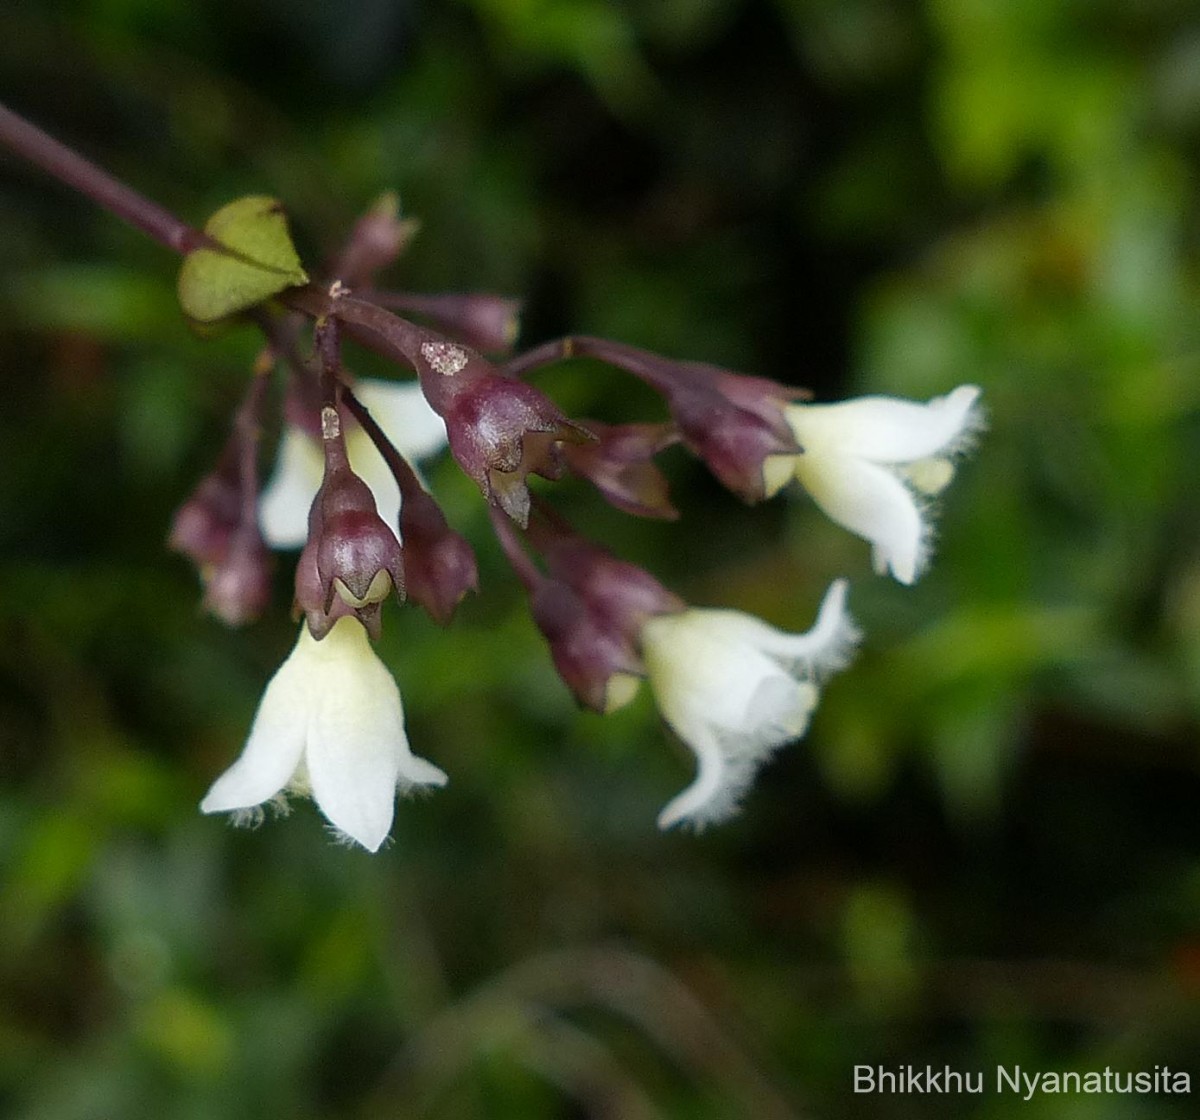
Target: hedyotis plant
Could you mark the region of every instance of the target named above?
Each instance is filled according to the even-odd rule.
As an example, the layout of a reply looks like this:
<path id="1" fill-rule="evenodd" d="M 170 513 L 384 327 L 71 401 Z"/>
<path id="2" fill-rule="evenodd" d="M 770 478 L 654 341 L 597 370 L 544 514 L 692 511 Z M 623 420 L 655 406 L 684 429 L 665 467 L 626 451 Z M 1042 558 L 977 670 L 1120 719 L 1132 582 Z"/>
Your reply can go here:
<path id="1" fill-rule="evenodd" d="M 375 277 L 399 257 L 416 229 L 386 196 L 356 224 L 343 248 L 315 282 L 296 254 L 281 206 L 258 195 L 233 201 L 195 230 L 0 105 L 0 141 L 183 256 L 178 290 L 183 313 L 200 324 L 242 323 L 265 338 L 224 449 L 175 517 L 168 543 L 196 563 L 207 610 L 234 627 L 256 619 L 269 606 L 274 550 L 293 553 L 297 645 L 268 684 L 241 756 L 212 785 L 200 809 L 254 823 L 293 794 L 311 797 L 337 835 L 375 852 L 389 835 L 397 794 L 444 785 L 447 775 L 409 748 L 399 687 L 373 651 L 391 601 L 414 603 L 444 626 L 479 583 L 472 545 L 449 524 L 417 465 L 447 450 L 487 502 L 495 538 L 527 594 L 531 616 L 565 685 L 584 708 L 606 715 L 630 703 L 645 682 L 666 724 L 695 756 L 695 779 L 661 811 L 659 826 L 709 826 L 735 813 L 758 768 L 775 750 L 804 736 L 826 681 L 851 662 L 860 634 L 847 609 L 847 581 L 833 581 L 808 632 L 793 635 L 740 611 L 689 605 L 649 573 L 587 540 L 555 510 L 549 487 L 531 494 L 529 478 L 576 478 L 630 516 L 677 519 L 657 456 L 678 444 L 697 457 L 737 498 L 757 504 L 795 479 L 830 518 L 871 544 L 876 570 L 911 585 L 930 562 L 935 499 L 982 427 L 978 388 L 963 385 L 925 403 L 877 397 L 830 404 L 812 402 L 805 390 L 695 361 L 680 361 L 601 338 L 571 336 L 513 355 L 518 306 L 490 294 L 419 294 L 382 290 Z M 598 360 L 658 392 L 668 418 L 616 424 L 568 416 L 530 379 L 547 366 L 578 357 Z M 282 430 L 273 471 L 264 485 L 257 470 L 270 380 L 282 379 Z M 347 339 L 392 361 L 395 380 L 356 379 L 346 358 Z"/>

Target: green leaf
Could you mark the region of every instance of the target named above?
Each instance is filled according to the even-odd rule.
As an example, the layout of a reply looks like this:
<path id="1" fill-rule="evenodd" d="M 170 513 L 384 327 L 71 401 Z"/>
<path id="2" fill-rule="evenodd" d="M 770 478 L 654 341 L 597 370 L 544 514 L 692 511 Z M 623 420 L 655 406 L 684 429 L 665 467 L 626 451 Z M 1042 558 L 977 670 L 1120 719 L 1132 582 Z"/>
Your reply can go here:
<path id="1" fill-rule="evenodd" d="M 286 288 L 307 283 L 308 277 L 301 265 L 288 231 L 285 214 L 278 200 L 265 196 L 248 196 L 233 201 L 216 212 L 205 225 L 205 232 L 226 250 L 202 248 L 188 254 L 181 269 L 178 284 L 179 299 L 185 314 L 199 322 L 211 322 L 258 304 Z"/>

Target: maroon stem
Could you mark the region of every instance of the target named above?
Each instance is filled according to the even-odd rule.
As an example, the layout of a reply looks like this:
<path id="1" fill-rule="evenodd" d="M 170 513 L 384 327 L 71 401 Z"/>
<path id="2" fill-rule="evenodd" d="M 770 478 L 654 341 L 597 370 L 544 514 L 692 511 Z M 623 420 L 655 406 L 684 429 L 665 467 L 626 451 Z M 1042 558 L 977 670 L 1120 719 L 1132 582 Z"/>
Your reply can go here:
<path id="1" fill-rule="evenodd" d="M 391 470 L 403 498 L 406 499 L 424 490 L 411 466 L 395 447 L 364 405 L 358 399 L 349 388 L 342 387 L 342 402 L 364 430 Z"/>
<path id="2" fill-rule="evenodd" d="M 530 595 L 546 578 L 538 569 L 522 547 L 508 517 L 494 506 L 489 505 L 488 510 L 493 530 L 511 566 Z"/>
<path id="3" fill-rule="evenodd" d="M 0 146 L 6 146 L 31 163 L 175 252 L 185 255 L 199 248 L 210 248 L 227 254 L 232 251 L 186 223 L 0 103 Z M 373 304 L 347 296 L 334 301 L 329 292 L 311 284 L 278 294 L 280 302 L 314 320 L 334 313 L 348 334 L 378 353 L 416 369 L 421 343 L 435 336 Z"/>
<path id="4" fill-rule="evenodd" d="M 507 376 L 520 377 L 534 369 L 549 365 L 578 356 L 582 356 L 582 352 L 576 349 L 576 345 L 579 340 L 571 335 L 560 339 L 548 341 L 535 347 L 504 362 L 500 368 Z"/>
<path id="5" fill-rule="evenodd" d="M 500 368 L 505 375 L 518 378 L 531 370 L 563 360 L 579 357 L 591 357 L 605 362 L 632 374 L 660 392 L 667 392 L 680 378 L 670 375 L 686 368 L 687 362 L 676 363 L 631 346 L 592 336 L 572 335 L 544 343 L 502 364 Z"/>
<path id="6" fill-rule="evenodd" d="M 312 284 L 280 293 L 279 299 L 288 306 L 313 318 L 336 316 L 345 333 L 378 353 L 413 369 L 417 369 L 421 344 L 436 335 L 409 322 L 374 304 L 350 295 L 333 298 L 319 286 Z"/>
<path id="7" fill-rule="evenodd" d="M 331 317 L 322 317 L 317 321 L 314 332 L 314 343 L 320 358 L 321 370 L 320 384 L 323 407 L 337 408 L 341 380 L 340 333 L 338 321 Z"/>
<path id="8" fill-rule="evenodd" d="M 102 207 L 175 252 L 186 254 L 200 247 L 211 245 L 210 239 L 157 204 L 126 185 L 0 103 L 0 141 L 48 174 L 85 195 Z"/>

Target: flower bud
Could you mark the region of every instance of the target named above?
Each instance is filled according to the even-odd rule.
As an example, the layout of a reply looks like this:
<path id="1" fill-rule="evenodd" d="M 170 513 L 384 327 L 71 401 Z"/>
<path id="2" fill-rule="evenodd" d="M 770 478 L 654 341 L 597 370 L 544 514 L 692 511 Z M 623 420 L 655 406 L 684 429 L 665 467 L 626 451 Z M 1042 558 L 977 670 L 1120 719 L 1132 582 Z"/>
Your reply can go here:
<path id="1" fill-rule="evenodd" d="M 530 606 L 534 621 L 546 639 L 557 671 L 581 705 L 603 714 L 615 711 L 633 699 L 644 670 L 632 644 L 604 618 L 591 612 L 581 596 L 564 583 L 552 578 L 541 578 L 530 591 Z"/>
<path id="2" fill-rule="evenodd" d="M 419 603 L 440 626 L 448 624 L 458 605 L 467 593 L 478 589 L 478 574 L 474 554 L 466 539 L 451 529 L 436 502 L 417 485 L 404 490 L 400 524 L 404 547 L 406 590 L 409 599 Z"/>
<path id="3" fill-rule="evenodd" d="M 450 449 L 462 468 L 477 484 L 487 499 L 523 527 L 528 521 L 530 501 L 526 480 L 531 473 L 557 479 L 563 468 L 561 449 L 562 441 L 583 442 L 591 438 L 585 429 L 567 419 L 545 395 L 523 382 L 497 374 L 489 365 L 486 373 L 473 374 L 452 388 L 440 383 L 435 394 L 426 389 L 427 399 L 445 420 Z M 467 374 L 465 351 L 446 343 L 427 344 L 421 349 L 430 365 L 421 378 L 423 387 L 434 375 L 450 382 L 459 372 Z"/>
<path id="4" fill-rule="evenodd" d="M 271 596 L 271 557 L 257 524 L 253 521 L 242 524 L 232 535 L 224 558 L 207 569 L 204 575 L 204 607 L 230 626 L 240 626 L 259 617 L 269 604 Z"/>
<path id="5" fill-rule="evenodd" d="M 215 469 L 200 482 L 193 493 L 176 512 L 168 540 L 170 548 L 188 557 L 202 571 L 221 562 L 229 550 L 232 538 L 241 518 L 242 497 L 237 455 L 227 447 Z"/>
<path id="6" fill-rule="evenodd" d="M 655 454 L 680 439 L 672 424 L 630 424 L 611 426 L 588 419 L 585 426 L 597 439 L 591 443 L 564 445 L 563 455 L 570 470 L 591 482 L 611 505 L 635 516 L 676 519 L 679 513 L 670 503 L 666 479 L 652 461 Z"/>
<path id="7" fill-rule="evenodd" d="M 315 636 L 338 616 L 332 611 L 336 597 L 358 616 L 374 637 L 378 635 L 380 603 L 394 590 L 401 598 L 404 592 L 403 553 L 395 534 L 379 515 L 370 488 L 354 473 L 347 458 L 339 414 L 331 407 L 323 411 L 326 459 L 325 476 L 310 513 L 309 536 L 297 575 L 297 605 L 306 612 Z"/>
<path id="8" fill-rule="evenodd" d="M 345 247 L 335 264 L 333 272 L 352 288 L 368 283 L 376 273 L 394 262 L 401 254 L 416 233 L 420 224 L 413 219 L 399 219 L 399 199 L 393 191 L 381 196 L 367 213 L 358 220 Z"/>

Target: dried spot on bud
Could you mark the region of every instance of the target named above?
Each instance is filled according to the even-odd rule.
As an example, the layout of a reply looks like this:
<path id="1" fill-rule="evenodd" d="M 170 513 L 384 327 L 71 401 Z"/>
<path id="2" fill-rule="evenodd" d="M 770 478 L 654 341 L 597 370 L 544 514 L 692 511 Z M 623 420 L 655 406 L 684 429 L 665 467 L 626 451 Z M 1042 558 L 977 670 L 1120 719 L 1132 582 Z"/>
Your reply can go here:
<path id="1" fill-rule="evenodd" d="M 468 356 L 465 350 L 451 343 L 443 341 L 430 341 L 422 344 L 421 355 L 435 371 L 444 376 L 450 377 L 455 375 L 468 364 Z"/>
<path id="2" fill-rule="evenodd" d="M 335 279 L 328 290 L 328 295 L 331 300 L 337 300 L 350 293 L 350 288 L 340 279 Z"/>
<path id="3" fill-rule="evenodd" d="M 341 423 L 339 414 L 335 408 L 327 406 L 322 409 L 321 416 L 322 439 L 327 440 L 335 440 L 341 435 Z"/>

